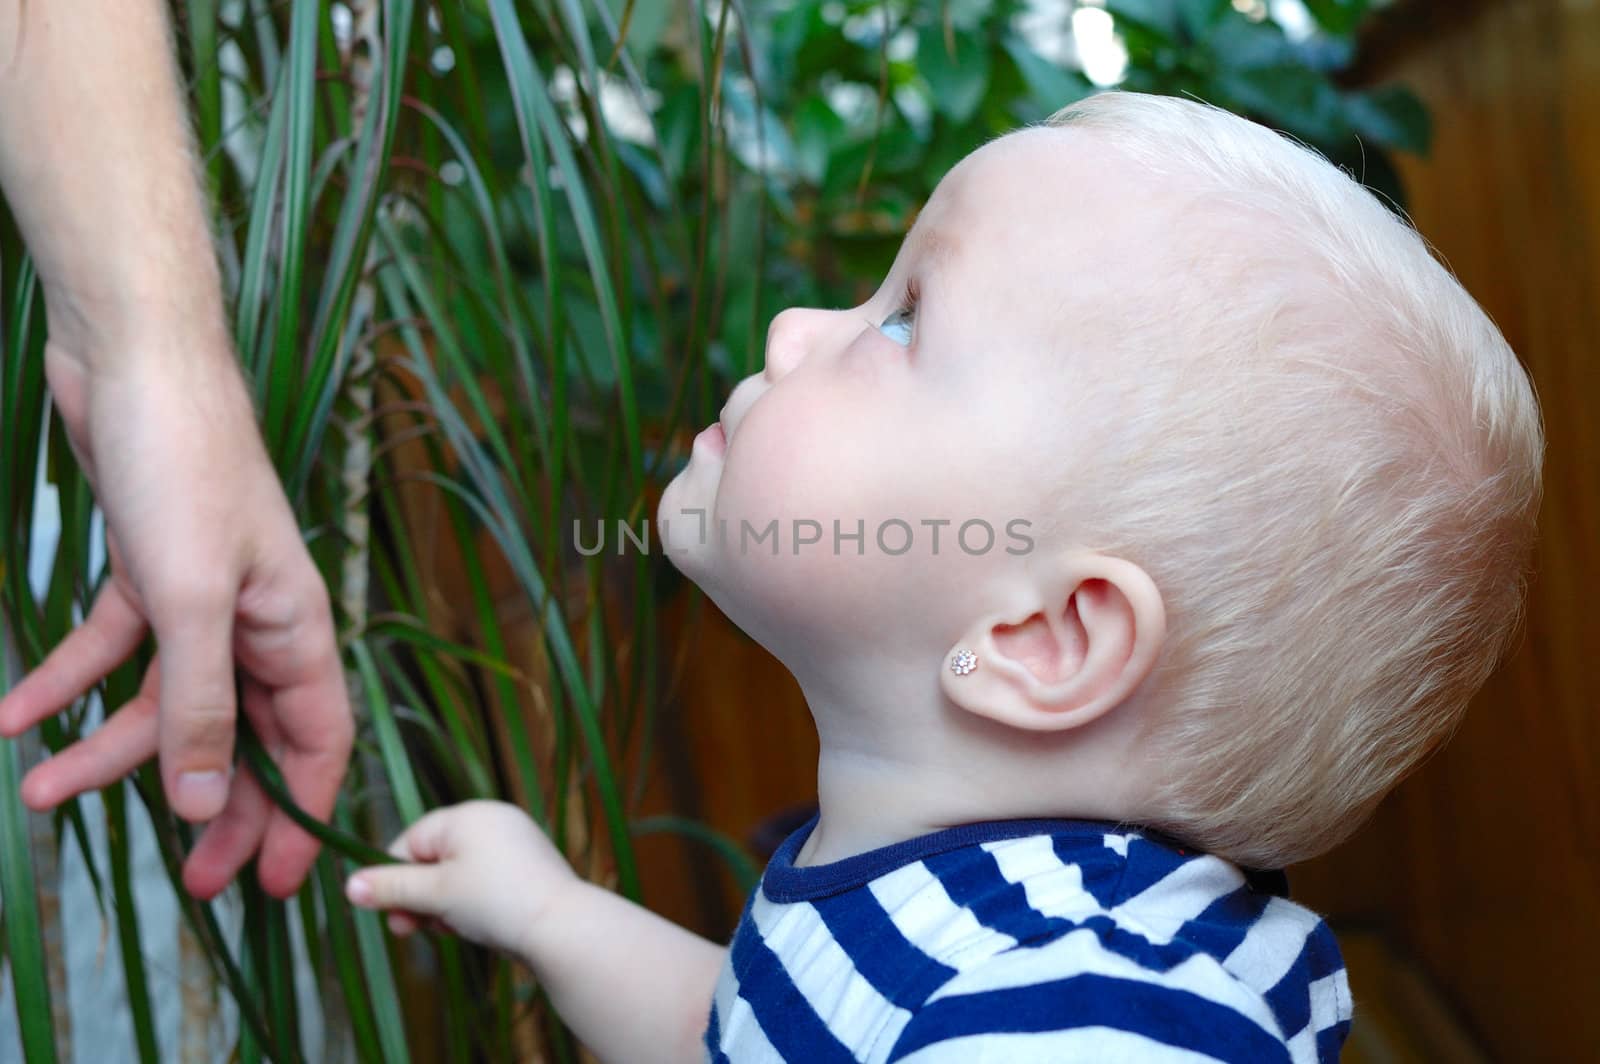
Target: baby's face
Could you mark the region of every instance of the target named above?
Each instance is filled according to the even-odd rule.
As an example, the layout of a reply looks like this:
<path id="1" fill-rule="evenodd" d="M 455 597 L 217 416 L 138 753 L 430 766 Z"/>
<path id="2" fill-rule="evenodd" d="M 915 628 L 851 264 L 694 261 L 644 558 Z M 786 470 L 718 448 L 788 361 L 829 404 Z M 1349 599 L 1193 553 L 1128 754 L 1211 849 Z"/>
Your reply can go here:
<path id="1" fill-rule="evenodd" d="M 1079 131 L 1034 128 L 985 145 L 946 175 L 920 214 L 879 290 L 862 306 L 841 310 L 789 308 L 769 328 L 764 371 L 737 384 L 715 424 L 697 436 L 689 464 L 668 487 L 658 509 L 658 534 L 672 558 L 728 615 L 791 667 L 831 664 L 842 654 L 937 655 L 989 601 L 976 601 L 1029 563 L 1051 494 L 1081 456 L 1064 453 L 1070 420 L 1092 379 L 1097 325 L 1078 309 L 1103 299 L 1149 298 L 1133 268 L 1159 231 L 1137 175 Z"/>

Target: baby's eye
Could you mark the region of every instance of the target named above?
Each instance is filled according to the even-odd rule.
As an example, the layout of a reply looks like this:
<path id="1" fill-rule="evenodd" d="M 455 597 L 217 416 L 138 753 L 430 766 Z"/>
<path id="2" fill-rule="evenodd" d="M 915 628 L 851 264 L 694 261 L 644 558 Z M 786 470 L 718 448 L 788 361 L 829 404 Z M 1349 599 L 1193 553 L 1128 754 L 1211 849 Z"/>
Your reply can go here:
<path id="1" fill-rule="evenodd" d="M 909 346 L 912 338 L 915 307 L 903 307 L 894 312 L 878 326 L 879 330 L 890 339 L 903 346 Z"/>

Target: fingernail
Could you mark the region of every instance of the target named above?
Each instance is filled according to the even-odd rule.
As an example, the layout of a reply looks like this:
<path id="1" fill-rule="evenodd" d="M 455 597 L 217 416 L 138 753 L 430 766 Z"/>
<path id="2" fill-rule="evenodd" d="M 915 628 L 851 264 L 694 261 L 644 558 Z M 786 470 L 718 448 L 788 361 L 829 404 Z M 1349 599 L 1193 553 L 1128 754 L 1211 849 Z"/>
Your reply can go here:
<path id="1" fill-rule="evenodd" d="M 228 789 L 228 775 L 216 770 L 183 772 L 179 775 L 177 783 L 177 798 L 186 811 L 185 819 L 209 819 L 220 813 L 226 801 Z"/>
<path id="2" fill-rule="evenodd" d="M 25 804 L 31 809 L 37 812 L 52 809 L 56 803 L 45 800 L 47 793 L 37 782 L 30 784 L 26 776 L 19 790 Z"/>
<path id="3" fill-rule="evenodd" d="M 352 903 L 361 906 L 370 905 L 373 900 L 373 891 L 369 882 L 357 876 L 353 876 L 347 880 L 346 889 L 347 896 Z"/>

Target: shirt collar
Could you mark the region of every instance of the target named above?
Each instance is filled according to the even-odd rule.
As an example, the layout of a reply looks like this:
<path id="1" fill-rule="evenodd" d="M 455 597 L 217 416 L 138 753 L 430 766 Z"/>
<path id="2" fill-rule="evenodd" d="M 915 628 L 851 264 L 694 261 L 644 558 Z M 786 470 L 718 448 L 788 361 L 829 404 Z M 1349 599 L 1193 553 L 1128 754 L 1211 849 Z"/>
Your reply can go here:
<path id="1" fill-rule="evenodd" d="M 776 850 L 763 873 L 760 890 L 773 902 L 801 901 L 827 896 L 858 887 L 909 864 L 940 853 L 979 843 L 1043 834 L 1060 839 L 1081 840 L 1087 847 L 1102 848 L 1106 836 L 1132 833 L 1148 836 L 1149 831 L 1111 821 L 1063 818 L 1002 819 L 953 826 L 820 865 L 795 867 L 795 858 L 820 819 L 820 810 L 792 832 Z"/>

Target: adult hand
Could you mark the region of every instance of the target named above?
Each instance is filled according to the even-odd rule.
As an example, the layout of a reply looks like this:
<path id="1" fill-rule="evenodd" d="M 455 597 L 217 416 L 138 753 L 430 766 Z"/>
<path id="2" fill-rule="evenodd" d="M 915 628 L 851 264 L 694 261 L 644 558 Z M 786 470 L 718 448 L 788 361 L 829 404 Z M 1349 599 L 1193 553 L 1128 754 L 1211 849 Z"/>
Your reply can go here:
<path id="1" fill-rule="evenodd" d="M 274 469 L 262 445 L 247 392 L 219 329 L 212 337 L 140 339 L 141 356 L 87 361 L 51 342 L 46 349 L 46 372 L 53 397 L 106 518 L 111 575 L 83 623 L 0 702 L 0 732 L 11 736 L 64 709 L 133 653 L 149 629 L 154 629 L 158 652 L 136 697 L 110 715 L 102 727 L 31 770 L 22 783 L 23 801 L 39 811 L 122 777 L 159 751 L 163 788 L 175 812 L 191 821 L 210 820 L 183 869 L 184 887 L 202 899 L 217 894 L 260 847 L 259 882 L 273 896 L 286 897 L 299 887 L 318 851 L 318 842 L 275 807 L 248 769 L 231 774 L 235 726 L 235 666 L 242 672 L 243 710 L 280 769 L 296 802 L 320 820 L 330 815 L 350 756 L 353 727 L 325 586 L 306 549 Z"/>

